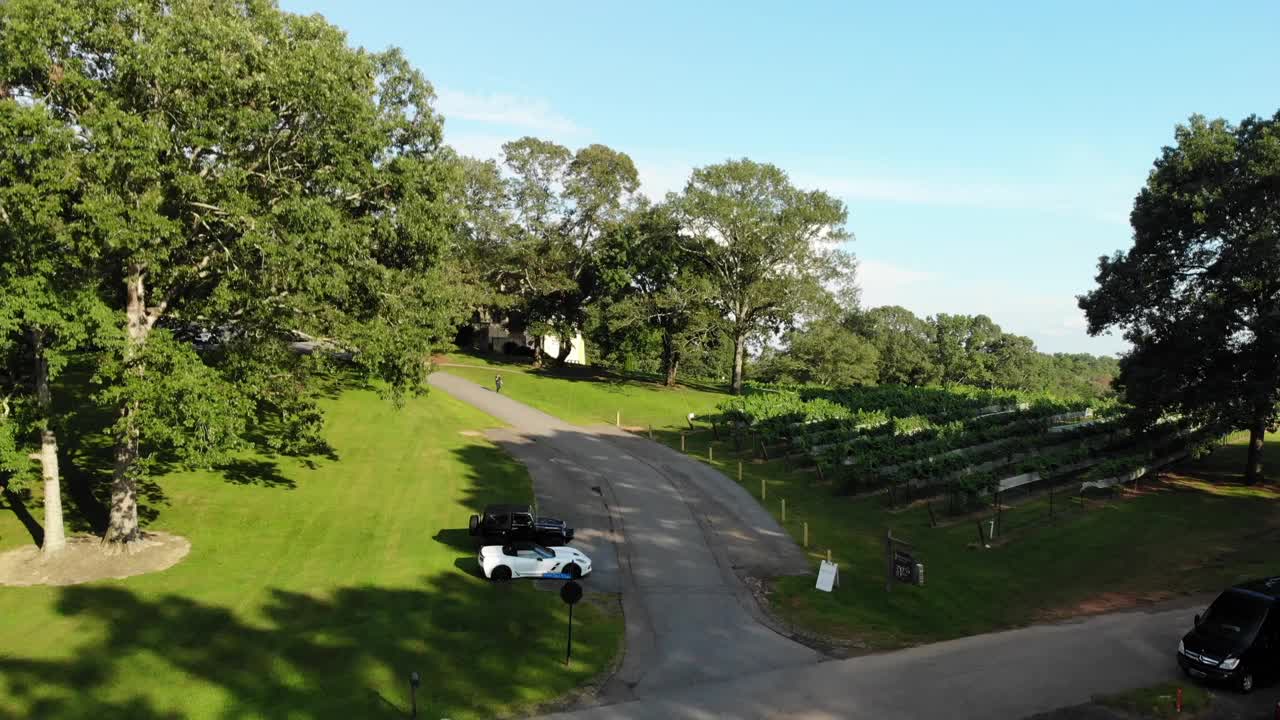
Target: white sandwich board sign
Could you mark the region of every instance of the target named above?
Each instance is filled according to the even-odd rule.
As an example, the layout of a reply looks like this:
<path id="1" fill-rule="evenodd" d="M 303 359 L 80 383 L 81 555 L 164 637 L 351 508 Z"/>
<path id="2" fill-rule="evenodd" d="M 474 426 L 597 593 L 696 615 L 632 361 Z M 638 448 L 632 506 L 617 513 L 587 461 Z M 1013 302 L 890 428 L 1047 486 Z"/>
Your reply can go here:
<path id="1" fill-rule="evenodd" d="M 816 588 L 823 591 L 831 592 L 834 587 L 839 587 L 838 564 L 824 560 L 822 560 L 817 579 Z"/>

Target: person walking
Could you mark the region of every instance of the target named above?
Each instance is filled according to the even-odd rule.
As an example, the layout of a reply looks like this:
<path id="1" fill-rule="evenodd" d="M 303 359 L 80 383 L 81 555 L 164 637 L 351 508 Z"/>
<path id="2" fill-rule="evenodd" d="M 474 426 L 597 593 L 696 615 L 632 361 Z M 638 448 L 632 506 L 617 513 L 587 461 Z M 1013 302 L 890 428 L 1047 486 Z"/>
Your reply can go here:
<path id="1" fill-rule="evenodd" d="M 496 373 L 494 382 L 497 393 L 501 393 L 503 382 L 502 376 Z"/>

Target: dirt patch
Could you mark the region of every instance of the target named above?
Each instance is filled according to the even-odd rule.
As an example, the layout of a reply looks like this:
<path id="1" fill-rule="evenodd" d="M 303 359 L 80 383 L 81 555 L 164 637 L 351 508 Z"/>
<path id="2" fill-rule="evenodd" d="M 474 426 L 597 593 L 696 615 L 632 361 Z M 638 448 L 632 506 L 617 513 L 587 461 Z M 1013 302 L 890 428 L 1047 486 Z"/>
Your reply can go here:
<path id="1" fill-rule="evenodd" d="M 191 543 L 182 537 L 165 533 L 144 533 L 143 537 L 129 551 L 112 554 L 105 552 L 101 540 L 96 537 L 77 536 L 68 538 L 66 547 L 52 558 L 44 558 L 36 546 L 26 546 L 0 554 L 0 585 L 15 586 L 49 585 L 58 586 L 72 585 L 104 579 L 118 579 L 165 570 L 181 561 L 190 551 Z"/>
<path id="2" fill-rule="evenodd" d="M 1103 593 L 1086 599 L 1074 605 L 1049 609 L 1037 614 L 1035 622 L 1050 622 L 1083 616 L 1095 615 L 1148 606 L 1177 597 L 1176 593 L 1165 591 L 1153 591 L 1151 592 L 1113 592 Z"/>

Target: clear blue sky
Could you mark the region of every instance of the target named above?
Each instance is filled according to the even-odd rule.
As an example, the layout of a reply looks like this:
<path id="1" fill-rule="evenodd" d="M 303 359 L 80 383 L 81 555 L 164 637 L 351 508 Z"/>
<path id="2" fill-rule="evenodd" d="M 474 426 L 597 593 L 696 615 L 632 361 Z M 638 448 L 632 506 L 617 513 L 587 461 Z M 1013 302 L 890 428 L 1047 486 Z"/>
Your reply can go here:
<path id="1" fill-rule="evenodd" d="M 348 31 L 350 43 L 376 49 L 399 45 L 437 88 L 449 142 L 466 154 L 494 156 L 500 143 L 529 133 L 576 148 L 597 141 L 631 154 L 641 171 L 647 193 L 679 189 L 693 167 L 742 156 L 778 164 L 800 185 L 828 190 L 847 202 L 865 305 L 901 304 L 918 313 L 986 313 L 1007 330 L 1028 335 L 1045 351 L 1119 352 L 1125 345 L 1119 337 L 1088 338 L 1073 297 L 1091 288 L 1097 257 L 1129 245 L 1128 210 L 1160 148 L 1171 141 L 1175 125 L 1194 113 L 1238 119 L 1280 110 L 1280 1 L 1249 2 L 767 3 L 460 2 L 284 0 L 287 11 L 321 14 Z"/>

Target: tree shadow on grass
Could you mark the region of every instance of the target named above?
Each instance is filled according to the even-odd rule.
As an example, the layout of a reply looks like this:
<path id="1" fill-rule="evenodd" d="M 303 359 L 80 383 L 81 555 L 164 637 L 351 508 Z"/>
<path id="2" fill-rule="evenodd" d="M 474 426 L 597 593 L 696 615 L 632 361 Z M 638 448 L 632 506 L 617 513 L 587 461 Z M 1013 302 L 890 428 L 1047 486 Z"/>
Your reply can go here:
<path id="1" fill-rule="evenodd" d="M 126 717 L 136 720 L 185 717 L 406 718 L 409 672 L 417 671 L 424 680 L 417 699 L 420 717 L 495 716 L 514 698 L 554 695 L 580 683 L 614 651 L 607 642 L 592 643 L 587 627 L 577 656 L 590 661 L 565 668 L 558 658 L 563 629 L 557 601 L 536 597 L 532 588 L 495 587 L 451 571 L 411 587 L 352 586 L 337 589 L 324 597 L 275 589 L 268 592 L 250 622 L 233 610 L 177 595 L 144 596 L 120 586 L 77 586 L 59 590 L 55 610 L 87 630 L 76 634 L 64 660 L 24 656 L 13 647 L 0 652 L 0 693 L 7 707 L 27 717 L 87 718 Z M 142 678 L 138 660 L 145 658 L 145 665 L 162 664 L 163 671 Z M 165 683 L 182 678 L 181 688 Z"/>
<path id="2" fill-rule="evenodd" d="M 225 480 L 233 484 L 244 485 L 256 485 L 268 487 L 282 487 L 290 489 L 296 488 L 296 482 L 280 473 L 278 463 L 268 460 L 244 458 L 232 461 L 215 467 Z"/>
<path id="3" fill-rule="evenodd" d="M 4 501 L 4 506 L 10 509 L 27 530 L 36 545 L 43 545 L 44 531 L 42 526 L 27 509 L 27 503 L 31 501 L 31 493 L 29 489 L 12 489 L 5 478 L 0 477 L 0 496 Z"/>

